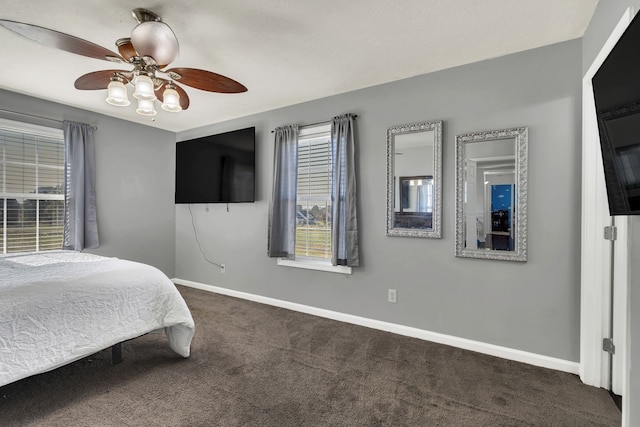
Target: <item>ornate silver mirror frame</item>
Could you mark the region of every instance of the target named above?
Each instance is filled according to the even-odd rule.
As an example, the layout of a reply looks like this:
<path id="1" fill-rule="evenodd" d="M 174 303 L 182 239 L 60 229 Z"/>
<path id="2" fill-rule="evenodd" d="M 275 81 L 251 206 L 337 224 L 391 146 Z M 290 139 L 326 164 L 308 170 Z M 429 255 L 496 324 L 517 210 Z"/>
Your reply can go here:
<path id="1" fill-rule="evenodd" d="M 528 153 L 528 127 L 465 134 L 456 136 L 456 256 L 509 261 L 527 261 L 527 175 Z"/>
<path id="2" fill-rule="evenodd" d="M 442 121 L 432 121 L 391 127 L 387 131 L 387 207 L 386 236 L 407 237 L 441 238 L 442 173 Z"/>

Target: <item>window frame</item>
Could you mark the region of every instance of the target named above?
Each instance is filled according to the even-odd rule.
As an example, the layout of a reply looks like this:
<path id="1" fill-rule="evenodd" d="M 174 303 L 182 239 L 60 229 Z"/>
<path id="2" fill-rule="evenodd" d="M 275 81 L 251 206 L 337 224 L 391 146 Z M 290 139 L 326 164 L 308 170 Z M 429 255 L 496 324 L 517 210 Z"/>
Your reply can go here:
<path id="1" fill-rule="evenodd" d="M 0 129 L 5 131 L 19 133 L 37 137 L 59 140 L 62 142 L 62 153 L 64 157 L 64 134 L 62 129 L 0 118 Z M 35 200 L 37 204 L 36 216 L 39 212 L 40 201 L 47 200 L 58 200 L 62 201 L 64 206 L 65 197 L 64 192 L 61 194 L 37 193 L 35 198 L 31 193 L 28 198 L 25 193 L 15 193 L 5 192 L 4 188 L 0 188 L 0 199 L 7 200 L 11 195 L 15 196 Z M 2 237 L 2 245 L 0 245 L 0 255 L 12 254 L 17 252 L 7 252 L 8 247 L 7 236 L 7 228 L 3 222 L 7 220 L 7 206 L 5 202 L 0 205 L 0 221 Z M 64 242 L 62 241 L 59 248 L 41 250 L 40 245 L 40 222 L 36 219 L 35 246 L 34 252 L 46 252 L 59 250 L 63 249 Z M 65 159 L 63 158 L 60 166 L 53 166 L 45 164 L 41 165 L 36 161 L 33 165 L 36 167 L 36 180 L 38 175 L 38 166 L 42 166 L 46 169 L 61 169 L 64 175 Z M 2 148 L 0 148 L 0 162 L 6 162 Z M 6 176 L 4 176 L 2 181 L 6 183 Z M 7 173 L 4 168 L 2 173 Z"/>
<path id="2" fill-rule="evenodd" d="M 347 266 L 332 266 L 330 259 L 324 259 L 299 255 L 295 254 L 295 259 L 281 258 L 277 258 L 277 265 L 282 266 L 312 270 L 329 272 L 352 275 L 352 268 Z M 327 134 L 331 139 L 331 121 L 300 127 L 298 135 L 298 143 L 302 137 L 303 139 L 312 135 L 318 135 Z M 298 225 L 296 220 L 296 229 Z"/>

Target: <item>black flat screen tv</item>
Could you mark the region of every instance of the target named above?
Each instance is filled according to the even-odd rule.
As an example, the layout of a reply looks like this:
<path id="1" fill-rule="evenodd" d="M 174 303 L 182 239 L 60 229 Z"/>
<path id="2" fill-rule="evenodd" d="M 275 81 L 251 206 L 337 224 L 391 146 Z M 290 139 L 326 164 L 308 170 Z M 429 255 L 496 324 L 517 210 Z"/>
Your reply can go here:
<path id="1" fill-rule="evenodd" d="M 592 79 L 596 110 L 609 207 L 611 215 L 640 215 L 640 15 L 636 15 Z"/>
<path id="2" fill-rule="evenodd" d="M 176 148 L 175 204 L 217 203 L 232 203 L 255 202 L 255 127 L 249 128 L 178 142 Z"/>

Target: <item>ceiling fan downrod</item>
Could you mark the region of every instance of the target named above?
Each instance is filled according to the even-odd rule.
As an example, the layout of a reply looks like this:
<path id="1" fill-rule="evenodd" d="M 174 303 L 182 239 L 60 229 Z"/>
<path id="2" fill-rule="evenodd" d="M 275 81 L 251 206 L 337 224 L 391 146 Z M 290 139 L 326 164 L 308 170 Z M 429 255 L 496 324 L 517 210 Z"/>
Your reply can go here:
<path id="1" fill-rule="evenodd" d="M 153 12 L 143 8 L 136 8 L 131 11 L 133 17 L 139 24 L 143 22 L 153 21 L 162 22 L 161 17 Z"/>

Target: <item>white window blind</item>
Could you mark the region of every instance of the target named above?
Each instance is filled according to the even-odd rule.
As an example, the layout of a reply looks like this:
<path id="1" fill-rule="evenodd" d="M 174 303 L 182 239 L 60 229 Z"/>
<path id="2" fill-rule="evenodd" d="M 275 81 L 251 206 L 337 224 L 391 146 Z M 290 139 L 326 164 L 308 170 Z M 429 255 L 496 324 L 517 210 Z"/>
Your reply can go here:
<path id="1" fill-rule="evenodd" d="M 296 229 L 296 245 L 295 250 L 296 258 L 303 257 L 321 259 L 331 259 L 331 199 L 332 177 L 332 160 L 330 138 L 330 123 L 320 125 L 308 126 L 300 129 L 298 144 L 298 159 Z"/>
<path id="2" fill-rule="evenodd" d="M 1 253 L 54 250 L 62 248 L 64 220 L 64 144 L 62 130 L 0 120 L 0 208 L 2 212 L 0 227 L 0 247 Z"/>

